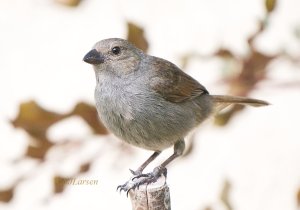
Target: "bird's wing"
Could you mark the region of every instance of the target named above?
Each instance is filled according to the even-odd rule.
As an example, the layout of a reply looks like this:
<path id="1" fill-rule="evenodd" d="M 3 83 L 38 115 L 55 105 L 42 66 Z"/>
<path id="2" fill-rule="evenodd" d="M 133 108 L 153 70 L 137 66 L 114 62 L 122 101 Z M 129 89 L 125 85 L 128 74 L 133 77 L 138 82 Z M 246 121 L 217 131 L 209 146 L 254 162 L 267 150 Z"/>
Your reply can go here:
<path id="1" fill-rule="evenodd" d="M 165 99 L 168 101 L 177 103 L 186 101 L 194 98 L 203 94 L 209 94 L 205 87 L 198 82 L 190 76 L 181 70 L 173 64 L 165 60 L 158 58 L 156 58 L 151 61 L 153 75 L 150 79 L 150 85 L 152 89 L 158 93 Z"/>

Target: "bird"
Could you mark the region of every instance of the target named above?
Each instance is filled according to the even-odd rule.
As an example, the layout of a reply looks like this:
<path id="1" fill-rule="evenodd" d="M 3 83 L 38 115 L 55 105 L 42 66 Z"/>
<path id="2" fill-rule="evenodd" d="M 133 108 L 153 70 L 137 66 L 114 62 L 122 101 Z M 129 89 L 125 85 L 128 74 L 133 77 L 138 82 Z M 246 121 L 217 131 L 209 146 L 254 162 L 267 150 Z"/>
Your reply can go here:
<path id="1" fill-rule="evenodd" d="M 219 95 L 211 95 L 205 87 L 174 64 L 164 59 L 147 54 L 128 41 L 120 38 L 109 38 L 97 42 L 88 53 L 84 56 L 83 61 L 92 65 L 95 73 L 96 81 L 96 86 L 94 94 L 97 112 L 101 121 L 109 131 L 122 140 L 131 145 L 144 149 L 153 151 L 152 155 L 135 170 L 130 170 L 134 177 L 134 183 L 128 181 L 117 188 L 128 192 L 144 184 L 149 184 L 155 182 L 162 174 L 166 175 L 167 171 L 166 166 L 172 161 L 183 154 L 185 147 L 185 143 L 184 139 L 194 128 L 198 126 L 206 119 L 215 114 L 222 109 L 232 104 L 237 104 L 255 106 L 265 106 L 270 104 L 267 101 L 237 96 Z M 173 146 L 174 150 L 172 155 L 155 168 L 149 173 L 143 174 L 144 169 L 164 150 Z"/>

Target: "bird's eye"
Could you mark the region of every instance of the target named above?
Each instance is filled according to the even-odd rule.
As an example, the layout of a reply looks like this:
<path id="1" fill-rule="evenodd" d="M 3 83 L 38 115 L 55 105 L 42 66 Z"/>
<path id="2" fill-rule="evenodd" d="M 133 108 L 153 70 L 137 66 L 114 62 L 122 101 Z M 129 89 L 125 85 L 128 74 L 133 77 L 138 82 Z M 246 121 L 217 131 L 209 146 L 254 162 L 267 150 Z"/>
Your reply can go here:
<path id="1" fill-rule="evenodd" d="M 117 47 L 113 47 L 112 50 L 111 50 L 114 55 L 116 55 L 120 54 L 121 50 L 120 47 L 116 46 Z"/>

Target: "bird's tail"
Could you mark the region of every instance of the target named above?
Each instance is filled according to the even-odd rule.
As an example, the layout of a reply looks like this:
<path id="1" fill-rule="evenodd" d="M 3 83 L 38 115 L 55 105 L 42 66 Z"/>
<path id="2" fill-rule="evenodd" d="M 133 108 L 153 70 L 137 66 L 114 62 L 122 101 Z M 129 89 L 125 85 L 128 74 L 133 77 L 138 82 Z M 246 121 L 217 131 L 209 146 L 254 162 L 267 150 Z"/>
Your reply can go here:
<path id="1" fill-rule="evenodd" d="M 220 95 L 212 95 L 212 97 L 214 104 L 214 108 L 215 108 L 214 112 L 217 112 L 232 104 L 250 105 L 251 106 L 258 107 L 262 106 L 271 105 L 267 102 L 262 100 L 254 99 L 243 97 L 234 96 Z"/>

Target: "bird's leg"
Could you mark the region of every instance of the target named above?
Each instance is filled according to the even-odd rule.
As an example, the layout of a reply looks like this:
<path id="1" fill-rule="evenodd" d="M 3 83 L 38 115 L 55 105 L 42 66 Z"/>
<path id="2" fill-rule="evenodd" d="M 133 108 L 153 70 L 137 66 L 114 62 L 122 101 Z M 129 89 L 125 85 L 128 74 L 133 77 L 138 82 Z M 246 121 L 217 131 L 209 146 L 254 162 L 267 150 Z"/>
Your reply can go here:
<path id="1" fill-rule="evenodd" d="M 132 180 L 132 182 L 126 182 L 124 185 L 118 186 L 117 190 L 118 189 L 126 191 L 128 196 L 128 192 L 132 189 L 138 188 L 140 185 L 153 183 L 157 181 L 157 180 L 162 174 L 167 175 L 167 171 L 166 166 L 172 161 L 179 156 L 182 155 L 185 148 L 185 143 L 183 139 L 182 139 L 178 141 L 177 141 L 174 146 L 174 153 L 168 158 L 160 165 L 154 169 L 151 173 L 136 175 Z"/>
<path id="2" fill-rule="evenodd" d="M 149 182 L 148 184 L 152 182 L 155 182 L 161 175 L 162 174 L 167 175 L 167 171 L 166 166 L 177 157 L 182 155 L 185 148 L 185 143 L 183 139 L 178 141 L 177 141 L 174 146 L 174 153 L 161 164 L 155 168 L 154 169 L 151 173 L 138 175 L 139 176 L 134 177 L 134 179 L 142 177 L 151 177 L 151 179 L 154 178 L 154 181 Z M 141 184 L 143 184 L 142 182 Z"/>
<path id="3" fill-rule="evenodd" d="M 121 190 L 127 191 L 127 196 L 129 191 L 134 185 L 133 180 L 134 179 L 138 176 L 143 176 L 143 174 L 142 173 L 145 168 L 148 165 L 162 152 L 160 151 L 155 151 L 139 168 L 135 171 L 134 171 L 130 169 L 129 168 L 130 172 L 135 176 L 132 178 L 124 184 L 117 187 L 117 190 L 123 191 Z"/>
<path id="4" fill-rule="evenodd" d="M 185 143 L 183 139 L 182 139 L 178 141 L 177 141 L 174 146 L 174 153 L 166 160 L 159 166 L 157 167 L 164 168 L 172 161 L 176 158 L 182 155 L 184 151 L 185 147 Z"/>
<path id="5" fill-rule="evenodd" d="M 162 152 L 160 151 L 155 151 L 140 167 L 135 171 L 134 171 L 130 169 L 129 169 L 132 174 L 138 176 L 136 175 L 141 175 L 143 171 L 145 168 L 146 167 Z"/>

